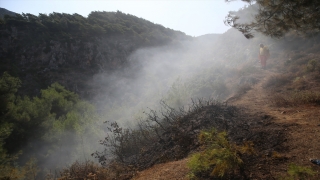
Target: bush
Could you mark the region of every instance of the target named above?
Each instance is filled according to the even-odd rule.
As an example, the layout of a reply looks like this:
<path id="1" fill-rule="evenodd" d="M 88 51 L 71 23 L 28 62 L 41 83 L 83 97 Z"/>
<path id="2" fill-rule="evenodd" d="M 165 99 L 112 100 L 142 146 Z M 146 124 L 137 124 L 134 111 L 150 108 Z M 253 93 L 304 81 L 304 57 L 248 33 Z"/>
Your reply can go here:
<path id="1" fill-rule="evenodd" d="M 313 104 L 320 105 L 320 92 L 308 91 L 295 91 L 285 94 L 275 94 L 271 99 L 271 100 L 275 105 L 280 106 L 291 106 L 303 104 Z"/>
<path id="2" fill-rule="evenodd" d="M 139 170 L 145 169 L 155 164 L 162 163 L 187 157 L 191 151 L 196 149 L 200 146 L 197 140 L 197 134 L 203 129 L 210 127 L 215 127 L 218 129 L 232 129 L 237 127 L 236 123 L 231 119 L 236 118 L 235 114 L 239 112 L 234 107 L 230 107 L 213 101 L 203 101 L 199 98 L 198 102 L 193 101 L 193 104 L 188 108 L 181 108 L 177 110 L 162 102 L 162 106 L 160 111 L 151 110 L 145 113 L 146 117 L 145 119 L 141 119 L 137 126 L 133 129 L 120 127 L 116 122 L 111 123 L 107 123 L 109 132 L 107 132 L 107 136 L 100 142 L 104 147 L 104 151 L 98 151 L 92 154 L 103 166 L 109 166 L 110 162 L 117 162 L 121 164 L 133 166 Z"/>
<path id="3" fill-rule="evenodd" d="M 17 163 L 15 162 L 18 157 L 17 156 L 15 157 L 10 157 L 3 160 L 4 159 L 1 159 L 0 166 L 1 173 L 0 174 L 0 180 L 15 180 L 32 179 L 36 179 L 37 175 L 39 172 L 39 168 L 36 164 L 36 159 L 32 158 L 31 158 L 22 166 L 17 165 Z"/>
<path id="4" fill-rule="evenodd" d="M 320 105 L 320 92 L 306 91 L 296 91 L 292 93 L 291 98 L 293 103 L 296 104 L 316 104 Z"/>
<path id="5" fill-rule="evenodd" d="M 314 59 L 310 60 L 309 60 L 307 65 L 306 66 L 306 72 L 313 72 L 317 69 L 315 68 L 318 68 L 318 62 Z"/>
<path id="6" fill-rule="evenodd" d="M 299 77 L 300 76 L 296 77 L 293 81 L 292 87 L 295 89 L 300 89 L 298 90 L 305 89 L 306 89 L 307 84 L 308 84 L 305 76 Z"/>
<path id="7" fill-rule="evenodd" d="M 291 105 L 290 103 L 287 99 L 287 97 L 281 94 L 273 94 L 273 95 L 270 99 L 271 103 L 275 105 L 276 106 L 287 106 Z"/>
<path id="8" fill-rule="evenodd" d="M 245 153 L 252 154 L 254 153 L 253 144 L 250 142 L 245 143 L 242 147 L 235 144 L 229 142 L 226 132 L 222 132 L 218 133 L 216 129 L 212 128 L 211 130 L 207 131 L 201 131 L 199 136 L 199 140 L 205 149 L 201 152 L 193 154 L 190 159 L 188 163 L 191 172 L 190 172 L 189 176 L 192 180 L 197 177 L 206 176 L 218 177 L 222 178 L 227 176 L 226 175 L 230 173 L 234 173 L 236 170 L 240 170 L 240 172 L 244 177 L 243 166 L 243 162 L 240 156 Z"/>
<path id="9" fill-rule="evenodd" d="M 308 179 L 312 177 L 316 174 L 310 167 L 300 166 L 297 165 L 292 163 L 291 165 L 290 163 L 288 170 L 287 169 L 288 176 L 284 178 L 282 177 L 279 179 L 288 180 L 293 180 L 297 179 L 301 180 Z"/>
<path id="10" fill-rule="evenodd" d="M 278 87 L 286 84 L 290 82 L 292 78 L 292 74 L 283 74 L 279 75 L 274 75 L 268 78 L 266 82 L 263 85 L 264 88 L 274 87 Z"/>
<path id="11" fill-rule="evenodd" d="M 129 179 L 133 177 L 133 170 L 128 167 L 115 163 L 109 164 L 111 165 L 107 167 L 103 167 L 91 161 L 80 162 L 76 161 L 70 166 L 64 169 L 60 172 L 60 176 L 57 180 L 67 180 L 71 179 L 74 180 L 93 179 L 91 180 L 100 179 L 106 180 L 117 179 L 119 180 L 124 179 Z M 47 180 L 52 180 L 54 179 L 51 174 L 47 174 Z"/>

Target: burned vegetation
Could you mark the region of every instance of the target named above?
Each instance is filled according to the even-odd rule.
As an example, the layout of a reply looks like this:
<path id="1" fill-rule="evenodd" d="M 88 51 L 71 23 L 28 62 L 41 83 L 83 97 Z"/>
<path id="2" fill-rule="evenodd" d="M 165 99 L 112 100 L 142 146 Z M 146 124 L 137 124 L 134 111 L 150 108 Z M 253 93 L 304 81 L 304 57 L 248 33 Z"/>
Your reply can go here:
<path id="1" fill-rule="evenodd" d="M 116 122 L 106 122 L 109 132 L 101 144 L 105 147 L 104 151 L 98 151 L 92 154 L 106 168 L 113 172 L 118 171 L 109 179 L 129 179 L 133 177 L 136 172 L 150 167 L 156 164 L 177 160 L 187 157 L 192 153 L 201 151 L 204 147 L 200 142 L 198 137 L 201 131 L 214 128 L 219 132 L 226 132 L 227 136 L 227 140 L 237 145 L 243 145 L 249 142 L 253 147 L 255 153 L 245 154 L 238 152 L 239 156 L 243 162 L 239 168 L 229 172 L 223 177 L 228 178 L 246 179 L 248 177 L 259 177 L 263 174 L 264 178 L 272 177 L 270 170 L 262 164 L 269 163 L 276 163 L 273 161 L 285 161 L 286 157 L 276 158 L 271 157 L 276 153 L 282 153 L 286 148 L 282 145 L 286 140 L 286 136 L 282 127 L 278 126 L 272 122 L 273 117 L 266 115 L 247 114 L 243 109 L 214 101 L 206 101 L 199 99 L 193 102 L 189 109 L 183 108 L 177 110 L 170 107 L 165 102 L 161 102 L 163 108 L 159 111 L 150 110 L 146 115 L 147 119 L 141 119 L 135 129 L 125 128 L 120 127 Z M 210 173 L 206 172 L 196 174 L 202 179 L 210 178 Z"/>

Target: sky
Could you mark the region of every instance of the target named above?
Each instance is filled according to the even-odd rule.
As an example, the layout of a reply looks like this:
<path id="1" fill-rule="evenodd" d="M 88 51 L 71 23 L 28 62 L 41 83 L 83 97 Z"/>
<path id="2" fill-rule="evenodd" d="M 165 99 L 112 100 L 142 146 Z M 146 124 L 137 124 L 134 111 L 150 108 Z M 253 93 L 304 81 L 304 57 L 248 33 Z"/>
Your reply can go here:
<path id="1" fill-rule="evenodd" d="M 168 28 L 181 31 L 187 34 L 187 35 L 196 36 L 213 33 L 222 33 L 231 28 L 224 24 L 223 20 L 230 10 L 238 10 L 246 4 L 239 0 L 227 4 L 224 0 L 0 0 L 0 7 L 18 13 L 30 13 L 36 15 L 43 13 L 49 14 L 53 12 L 73 14 L 76 13 L 86 17 L 93 11 L 119 11 L 145 19 Z"/>

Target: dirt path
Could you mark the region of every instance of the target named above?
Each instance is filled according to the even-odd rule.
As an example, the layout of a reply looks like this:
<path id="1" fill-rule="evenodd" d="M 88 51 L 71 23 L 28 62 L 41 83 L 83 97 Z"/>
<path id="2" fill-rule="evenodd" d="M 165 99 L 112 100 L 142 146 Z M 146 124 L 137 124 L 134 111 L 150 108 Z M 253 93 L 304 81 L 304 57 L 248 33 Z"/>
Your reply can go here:
<path id="1" fill-rule="evenodd" d="M 295 107 L 277 107 L 272 103 L 273 95 L 274 95 L 270 89 L 267 89 L 262 85 L 272 76 L 277 74 L 267 70 L 260 70 L 262 71 L 254 75 L 259 81 L 257 84 L 253 85 L 251 89 L 244 94 L 230 98 L 229 97 L 228 104 L 242 108 L 253 115 L 260 116 L 266 115 L 272 117 L 272 123 L 276 123 L 276 126 L 281 127 L 285 132 L 287 139 L 283 144 L 284 150 L 269 158 L 279 158 L 278 162 L 273 161 L 272 164 L 267 164 L 272 161 L 260 161 L 256 166 L 263 166 L 267 167 L 274 178 L 286 176 L 288 166 L 291 162 L 298 165 L 310 167 L 319 174 L 313 179 L 320 179 L 320 166 L 313 165 L 309 160 L 311 158 L 315 158 L 320 159 L 320 108 L 316 106 L 306 105 Z M 156 165 L 144 171 L 138 173 L 134 180 L 146 180 L 183 179 L 187 179 L 186 175 L 188 171 L 187 166 L 187 159 L 183 159 L 183 160 Z"/>
<path id="2" fill-rule="evenodd" d="M 262 71 L 259 78 L 261 80 L 256 84 L 245 94 L 236 98 L 231 98 L 228 102 L 229 104 L 245 108 L 249 112 L 259 115 L 267 114 L 273 118 L 273 122 L 282 127 L 286 131 L 287 139 L 283 146 L 286 147 L 286 152 L 278 155 L 288 158 L 287 161 L 281 163 L 287 163 L 286 167 L 280 164 L 276 165 L 280 168 L 283 168 L 283 173 L 285 173 L 287 169 L 287 165 L 293 163 L 302 166 L 312 167 L 314 171 L 319 172 L 315 179 L 320 179 L 320 166 L 313 165 L 309 160 L 310 158 L 314 159 L 315 158 L 320 159 L 320 110 L 319 106 L 305 105 L 286 107 L 278 107 L 272 103 L 274 96 L 271 90 L 263 87 L 264 83 L 272 76 L 277 74 L 270 71 Z M 284 91 L 286 87 L 282 87 Z M 281 176 L 279 174 L 274 176 Z"/>
<path id="3" fill-rule="evenodd" d="M 141 172 L 138 172 L 136 176 L 132 179 L 135 180 L 188 180 L 187 175 L 188 171 L 187 164 L 187 158 L 180 160 L 162 164 L 158 164 L 148 169 Z"/>

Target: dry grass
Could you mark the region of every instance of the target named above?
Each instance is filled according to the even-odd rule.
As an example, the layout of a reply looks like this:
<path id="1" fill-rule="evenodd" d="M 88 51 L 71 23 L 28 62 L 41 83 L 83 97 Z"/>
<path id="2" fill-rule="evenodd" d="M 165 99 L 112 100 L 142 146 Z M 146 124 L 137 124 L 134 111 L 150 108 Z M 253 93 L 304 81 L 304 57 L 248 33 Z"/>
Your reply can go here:
<path id="1" fill-rule="evenodd" d="M 240 95 L 244 94 L 251 89 L 252 89 L 252 85 L 248 83 L 243 83 L 245 84 L 242 84 L 238 86 L 237 86 L 236 90 L 236 94 Z"/>
<path id="2" fill-rule="evenodd" d="M 291 85 L 292 89 L 301 90 L 309 89 L 307 88 L 308 84 L 308 83 L 305 76 L 301 76 L 303 77 L 297 77 L 294 79 L 292 84 Z"/>
<path id="3" fill-rule="evenodd" d="M 274 94 L 270 100 L 274 105 L 279 106 L 295 106 L 303 104 L 311 104 L 320 105 L 320 92 L 318 92 L 306 90 L 307 91 L 294 91 L 288 92 L 285 94 L 279 94 L 281 93 Z"/>
<path id="4" fill-rule="evenodd" d="M 270 102 L 274 105 L 279 107 L 283 107 L 291 105 L 290 104 L 284 95 L 277 93 L 279 94 L 274 94 L 274 95 L 270 97 Z"/>
<path id="5" fill-rule="evenodd" d="M 276 75 L 269 77 L 265 83 L 263 85 L 264 88 L 275 87 L 283 86 L 284 85 L 290 82 L 291 82 L 291 80 L 293 76 L 291 73 L 287 74 Z"/>
<path id="6" fill-rule="evenodd" d="M 92 180 L 111 180 L 115 179 L 120 180 L 129 179 L 133 177 L 135 172 L 135 170 L 129 166 L 125 166 L 121 164 L 117 163 L 110 163 L 107 167 L 103 167 L 91 161 L 87 161 L 85 162 L 81 162 L 83 163 L 77 162 L 73 163 L 71 166 L 64 169 L 60 172 L 60 176 L 57 180 L 85 180 L 83 179 Z M 49 178 L 47 178 L 47 180 L 52 180 Z"/>

